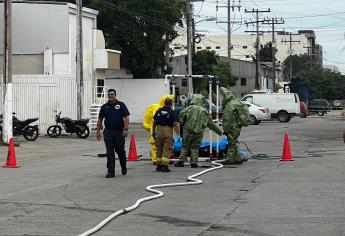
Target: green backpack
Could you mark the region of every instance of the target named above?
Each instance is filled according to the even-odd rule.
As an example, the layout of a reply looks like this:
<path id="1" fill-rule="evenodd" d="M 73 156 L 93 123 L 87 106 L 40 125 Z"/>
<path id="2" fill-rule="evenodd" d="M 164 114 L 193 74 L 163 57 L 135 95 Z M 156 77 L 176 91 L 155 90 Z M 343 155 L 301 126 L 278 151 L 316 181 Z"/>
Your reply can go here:
<path id="1" fill-rule="evenodd" d="M 236 107 L 237 114 L 239 122 L 242 126 L 247 126 L 251 124 L 252 122 L 248 108 L 249 107 L 245 104 L 241 104 L 243 103 L 239 102 Z"/>

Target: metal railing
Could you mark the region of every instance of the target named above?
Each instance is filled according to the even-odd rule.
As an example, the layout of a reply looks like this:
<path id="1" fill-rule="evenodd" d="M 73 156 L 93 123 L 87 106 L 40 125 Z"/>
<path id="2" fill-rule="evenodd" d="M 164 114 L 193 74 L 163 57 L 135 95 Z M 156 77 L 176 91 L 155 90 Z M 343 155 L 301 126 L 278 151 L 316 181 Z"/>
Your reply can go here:
<path id="1" fill-rule="evenodd" d="M 105 103 L 105 94 L 109 88 L 108 86 L 94 86 L 93 91 L 93 102 L 91 103 L 95 104 L 99 104 L 101 105 Z"/>

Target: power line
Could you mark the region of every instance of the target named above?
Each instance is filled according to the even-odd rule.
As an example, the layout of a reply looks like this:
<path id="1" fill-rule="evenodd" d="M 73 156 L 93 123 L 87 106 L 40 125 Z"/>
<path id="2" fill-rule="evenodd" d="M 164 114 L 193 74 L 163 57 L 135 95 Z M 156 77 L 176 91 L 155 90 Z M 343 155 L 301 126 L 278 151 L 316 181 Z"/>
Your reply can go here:
<path id="1" fill-rule="evenodd" d="M 259 48 L 260 43 L 259 32 L 259 23 L 265 22 L 267 20 L 259 20 L 259 13 L 271 12 L 271 10 L 270 9 L 266 10 L 261 10 L 255 9 L 249 10 L 245 9 L 245 13 L 256 13 L 256 21 L 245 22 L 245 23 L 248 27 L 248 24 L 256 24 L 256 68 L 255 85 L 255 89 L 260 89 L 259 76 L 260 78 L 260 65 Z M 249 31 L 244 31 L 247 32 L 251 32 Z"/>
<path id="2" fill-rule="evenodd" d="M 292 40 L 292 36 L 295 35 L 300 35 L 298 34 L 294 34 L 290 32 L 291 33 L 287 33 L 289 36 L 289 40 L 283 40 L 280 42 L 287 44 L 285 43 L 289 43 L 290 46 L 289 47 L 290 63 L 289 81 L 291 81 L 292 77 L 292 43 L 296 42 L 300 43 L 300 41 L 298 40 Z"/>

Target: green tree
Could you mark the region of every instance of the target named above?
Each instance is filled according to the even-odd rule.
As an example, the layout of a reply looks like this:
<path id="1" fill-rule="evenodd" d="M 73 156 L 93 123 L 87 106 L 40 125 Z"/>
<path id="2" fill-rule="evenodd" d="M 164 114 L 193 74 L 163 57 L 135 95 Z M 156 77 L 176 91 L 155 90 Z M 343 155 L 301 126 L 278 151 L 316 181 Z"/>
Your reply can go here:
<path id="1" fill-rule="evenodd" d="M 235 85 L 238 78 L 233 76 L 229 67 L 227 63 L 222 61 L 220 57 L 216 53 L 215 51 L 206 50 L 202 50 L 197 52 L 193 56 L 193 74 L 210 75 L 215 75 L 219 76 L 220 80 L 220 86 L 230 87 Z M 207 90 L 208 86 L 208 81 L 200 79 L 195 79 L 193 83 L 195 92 L 199 92 Z"/>
<path id="2" fill-rule="evenodd" d="M 296 77 L 298 76 L 300 72 L 310 70 L 310 55 L 306 54 L 301 54 L 299 55 L 295 55 L 289 56 L 284 60 L 283 65 L 283 72 L 284 78 L 287 80 L 289 78 L 290 70 L 290 57 L 292 57 L 292 77 Z M 317 67 L 319 68 L 313 68 L 314 70 L 321 69 L 321 68 Z"/>
<path id="3" fill-rule="evenodd" d="M 272 42 L 269 42 L 264 45 L 265 46 L 261 45 L 260 47 L 259 54 L 260 58 L 260 62 L 272 62 L 273 55 L 272 54 Z M 256 58 L 254 55 L 252 58 L 254 62 L 256 62 Z M 277 53 L 277 51 L 279 50 L 275 49 Z"/>
<path id="4" fill-rule="evenodd" d="M 327 69 L 318 69 L 316 70 L 305 70 L 299 72 L 299 78 L 304 82 L 308 84 L 312 89 L 310 96 L 312 98 L 323 98 L 328 100 L 332 100 L 345 99 L 345 76 Z"/>
<path id="5" fill-rule="evenodd" d="M 98 24 L 97 28 L 104 32 L 106 47 L 121 51 L 121 66 L 130 69 L 135 78 L 155 77 L 160 75 L 160 70 L 165 67 L 164 50 L 164 46 L 166 38 L 170 41 L 177 37 L 177 33 L 174 28 L 177 24 L 182 26 L 182 19 L 185 7 L 184 3 L 178 0 L 109 0 L 105 1 L 101 0 L 83 0 L 84 6 L 98 10 L 99 14 L 97 20 Z M 69 0 L 72 4 L 76 1 Z"/>

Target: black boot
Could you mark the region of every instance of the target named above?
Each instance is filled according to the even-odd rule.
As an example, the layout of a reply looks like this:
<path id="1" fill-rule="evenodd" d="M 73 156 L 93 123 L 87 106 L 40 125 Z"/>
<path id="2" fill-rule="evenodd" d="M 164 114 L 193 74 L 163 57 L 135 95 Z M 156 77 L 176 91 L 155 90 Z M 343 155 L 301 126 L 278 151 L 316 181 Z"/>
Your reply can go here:
<path id="1" fill-rule="evenodd" d="M 184 167 L 184 166 L 183 162 L 176 162 L 174 165 L 174 167 Z"/>
<path id="2" fill-rule="evenodd" d="M 161 165 L 161 172 L 170 172 L 170 170 L 168 166 L 166 165 Z"/>
<path id="3" fill-rule="evenodd" d="M 105 177 L 106 178 L 114 178 L 115 177 L 115 173 L 113 172 L 108 171 L 108 172 Z"/>
<path id="4" fill-rule="evenodd" d="M 162 165 L 161 164 L 157 164 L 156 170 L 157 172 L 161 172 L 162 170 Z"/>
<path id="5" fill-rule="evenodd" d="M 122 170 L 122 175 L 126 175 L 127 173 L 127 168 L 126 167 L 122 168 L 121 172 Z"/>
<path id="6" fill-rule="evenodd" d="M 191 168 L 198 168 L 198 164 L 191 164 Z"/>

